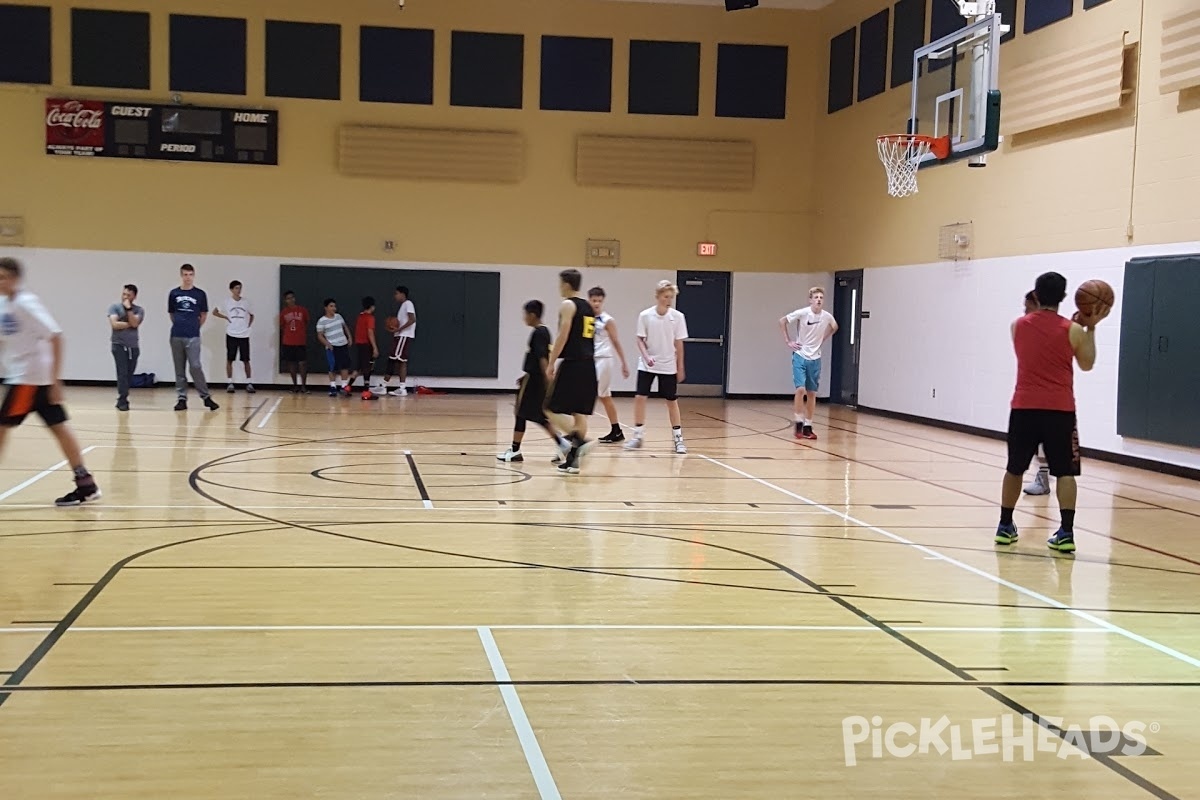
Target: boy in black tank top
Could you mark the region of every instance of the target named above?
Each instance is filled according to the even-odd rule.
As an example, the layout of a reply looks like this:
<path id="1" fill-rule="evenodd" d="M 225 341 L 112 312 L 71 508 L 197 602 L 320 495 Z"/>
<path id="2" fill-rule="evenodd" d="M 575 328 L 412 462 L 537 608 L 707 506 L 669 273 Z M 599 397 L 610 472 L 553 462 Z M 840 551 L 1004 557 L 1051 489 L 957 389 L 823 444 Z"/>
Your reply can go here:
<path id="1" fill-rule="evenodd" d="M 595 317 L 590 303 L 578 295 L 582 282 L 580 271 L 569 269 L 560 273 L 560 293 L 564 299 L 560 307 L 558 332 L 549 359 L 552 374 L 547 376 L 551 388 L 547 407 L 559 429 L 573 446 L 557 469 L 564 474 L 579 474 L 581 460 L 593 443 L 586 439 L 588 421 L 597 400 L 598 386 L 594 362 L 594 343 Z M 552 367 L 560 357 L 562 361 L 555 373 Z"/>

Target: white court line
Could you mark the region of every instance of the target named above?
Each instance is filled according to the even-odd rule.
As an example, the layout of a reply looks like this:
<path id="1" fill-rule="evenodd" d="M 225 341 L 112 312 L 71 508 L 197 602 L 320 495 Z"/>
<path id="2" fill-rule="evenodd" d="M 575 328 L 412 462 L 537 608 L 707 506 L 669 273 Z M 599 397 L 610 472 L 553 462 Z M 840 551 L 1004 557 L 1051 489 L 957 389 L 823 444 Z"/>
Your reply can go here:
<path id="1" fill-rule="evenodd" d="M 276 400 L 267 413 L 257 425 L 257 429 L 262 429 L 267 423 L 280 405 L 283 398 L 281 397 Z"/>
<path id="2" fill-rule="evenodd" d="M 938 556 L 942 561 L 1053 607 L 1067 612 L 1094 625 L 1139 643 L 1194 667 L 1200 668 L 1200 659 L 1143 636 L 1089 613 L 1071 607 L 1059 601 L 943 554 L 879 527 L 871 525 L 830 507 L 811 500 L 710 457 L 699 455 L 703 459 L 781 493 L 897 542 L 911 547 L 930 556 Z"/>
<path id="3" fill-rule="evenodd" d="M 68 461 L 63 460 L 20 484 L 0 494 L 0 502 L 1 502 L 57 471 L 68 464 Z M 80 451 L 84 455 L 90 453 L 97 446 L 90 446 Z"/>
<path id="4" fill-rule="evenodd" d="M 362 625 L 270 625 L 204 626 L 142 626 L 70 627 L 69 633 L 279 632 L 410 631 L 452 631 L 481 630 L 479 625 L 409 625 L 366 624 Z M 611 624 L 495 624 L 481 627 L 488 629 L 538 631 L 580 630 L 585 631 L 723 631 L 748 632 L 849 632 L 884 633 L 883 629 L 870 625 L 701 625 Z M 1048 627 L 943 627 L 912 625 L 888 626 L 894 630 L 951 633 L 1111 633 L 1103 628 Z M 50 632 L 52 627 L 0 627 L 0 634 Z"/>
<path id="5" fill-rule="evenodd" d="M 492 670 L 495 680 L 500 683 L 499 688 L 541 798 L 553 800 L 560 800 L 561 796 L 555 783 L 522 705 L 515 687 L 511 683 L 511 678 L 491 632 L 488 627 L 478 627 L 477 631 Z"/>

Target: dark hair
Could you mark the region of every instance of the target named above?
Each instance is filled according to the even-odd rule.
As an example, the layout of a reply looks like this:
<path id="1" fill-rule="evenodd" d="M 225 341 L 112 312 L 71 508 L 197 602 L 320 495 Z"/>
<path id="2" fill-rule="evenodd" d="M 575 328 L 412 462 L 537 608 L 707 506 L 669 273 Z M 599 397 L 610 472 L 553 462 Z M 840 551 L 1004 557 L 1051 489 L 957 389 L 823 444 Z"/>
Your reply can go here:
<path id="1" fill-rule="evenodd" d="M 123 288 L 130 291 L 136 296 L 138 293 L 138 287 L 131 283 L 129 284 L 125 284 Z"/>
<path id="2" fill-rule="evenodd" d="M 1057 307 L 1067 295 L 1067 279 L 1057 272 L 1048 272 L 1039 276 L 1035 282 L 1034 293 L 1040 305 L 1048 308 Z"/>
<path id="3" fill-rule="evenodd" d="M 581 273 L 575 269 L 566 269 L 559 273 L 560 280 L 570 286 L 572 290 L 577 291 L 580 289 L 582 278 Z"/>
<path id="4" fill-rule="evenodd" d="M 1024 299 L 1028 302 L 1038 303 L 1038 300 L 1035 291 L 1031 290 L 1026 293 Z"/>
<path id="5" fill-rule="evenodd" d="M 194 266 L 189 263 L 184 263 L 180 268 L 180 272 L 195 272 Z"/>
<path id="6" fill-rule="evenodd" d="M 588 293 L 589 298 L 592 297 L 606 297 L 606 294 L 603 288 L 598 286 L 590 289 Z"/>
<path id="7" fill-rule="evenodd" d="M 283 297 L 291 296 L 295 296 L 295 292 L 291 289 L 287 290 L 283 293 Z"/>
<path id="8" fill-rule="evenodd" d="M 20 262 L 13 258 L 6 257 L 0 259 L 0 269 L 16 277 L 21 277 L 23 271 Z"/>
<path id="9" fill-rule="evenodd" d="M 376 304 L 374 297 L 370 296 L 364 296 L 362 299 L 362 306 L 364 310 L 366 310 L 372 307 Z"/>
<path id="10" fill-rule="evenodd" d="M 322 307 L 326 307 L 331 304 L 336 303 L 335 299 L 330 297 L 323 300 Z"/>
<path id="11" fill-rule="evenodd" d="M 538 319 L 542 318 L 544 311 L 544 304 L 538 300 L 531 300 L 524 304 L 524 312 L 535 315 Z"/>
<path id="12" fill-rule="evenodd" d="M 232 280 L 229 285 L 229 289 L 233 289 L 236 287 L 241 287 L 242 283 L 237 280 Z"/>
<path id="13" fill-rule="evenodd" d="M 407 297 L 409 295 L 409 291 L 407 287 L 403 285 L 400 285 L 396 287 L 395 291 L 399 293 L 403 294 Z"/>

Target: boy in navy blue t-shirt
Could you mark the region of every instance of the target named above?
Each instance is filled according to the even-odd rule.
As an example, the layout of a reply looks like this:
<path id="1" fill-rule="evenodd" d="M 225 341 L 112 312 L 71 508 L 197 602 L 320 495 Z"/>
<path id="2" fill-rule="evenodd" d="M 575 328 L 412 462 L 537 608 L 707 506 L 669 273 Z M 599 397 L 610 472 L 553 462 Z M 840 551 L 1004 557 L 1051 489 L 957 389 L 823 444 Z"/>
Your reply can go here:
<path id="1" fill-rule="evenodd" d="M 191 264 L 185 264 L 180 268 L 181 286 L 170 291 L 168 299 L 168 313 L 172 323 L 170 338 L 170 343 L 175 369 L 177 397 L 176 411 L 187 410 L 187 376 L 184 368 L 190 369 L 193 383 L 205 406 L 212 410 L 220 408 L 211 397 L 201 362 L 200 328 L 206 320 L 208 313 L 207 295 L 204 291 L 194 286 L 195 269 Z"/>

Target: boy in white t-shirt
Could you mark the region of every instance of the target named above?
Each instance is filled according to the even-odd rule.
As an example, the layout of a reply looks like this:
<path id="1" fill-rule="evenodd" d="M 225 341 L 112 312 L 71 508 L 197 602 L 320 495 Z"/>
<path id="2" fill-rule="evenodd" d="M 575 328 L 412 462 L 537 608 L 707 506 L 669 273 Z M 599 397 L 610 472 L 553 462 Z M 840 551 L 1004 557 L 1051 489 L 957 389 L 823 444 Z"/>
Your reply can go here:
<path id="1" fill-rule="evenodd" d="M 394 297 L 398 310 L 395 318 L 392 349 L 390 354 L 388 375 L 385 380 L 380 392 L 396 396 L 405 396 L 408 392 L 406 385 L 408 373 L 408 364 L 411 342 L 415 339 L 416 325 L 415 307 L 409 296 L 409 289 L 402 285 L 395 288 Z M 397 375 L 400 385 L 388 393 L 386 386 L 392 374 Z"/>
<path id="2" fill-rule="evenodd" d="M 226 338 L 228 393 L 236 392 L 233 380 L 233 363 L 239 359 L 243 364 L 246 380 L 245 391 L 250 394 L 256 393 L 251 380 L 252 376 L 250 358 L 250 330 L 254 320 L 254 316 L 250 302 L 242 296 L 242 282 L 235 280 L 229 284 L 231 298 L 214 309 L 214 316 L 228 321 Z"/>
<path id="3" fill-rule="evenodd" d="M 792 365 L 793 381 L 796 388 L 794 399 L 795 438 L 812 440 L 819 438 L 813 431 L 812 426 L 821 372 L 821 349 L 825 341 L 837 332 L 838 326 L 833 316 L 823 309 L 824 291 L 819 287 L 812 287 L 809 292 L 809 307 L 797 309 L 779 320 L 780 328 L 792 353 Z"/>
<path id="4" fill-rule="evenodd" d="M 80 446 L 67 423 L 68 417 L 63 405 L 60 372 L 62 364 L 62 329 L 34 294 L 21 289 L 22 266 L 16 259 L 0 257 L 0 348 L 3 352 L 4 377 L 6 388 L 0 408 L 0 449 L 10 430 L 20 425 L 29 414 L 36 412 L 48 427 L 73 471 L 76 489 L 55 501 L 57 506 L 75 506 L 100 500 L 101 493 L 93 477 L 84 466 Z"/>
<path id="5" fill-rule="evenodd" d="M 646 401 L 656 380 L 659 396 L 666 400 L 674 439 L 674 451 L 679 454 L 686 454 L 687 450 L 683 440 L 680 412 L 677 399 L 677 385 L 685 380 L 684 355 L 684 341 L 688 336 L 685 315 L 671 305 L 678 291 L 677 287 L 668 280 L 658 282 L 656 289 L 656 305 L 645 310 L 638 317 L 636 336 L 640 355 L 638 364 L 637 387 L 634 406 L 635 422 L 632 438 L 626 443 L 625 448 L 631 450 L 640 448 L 643 444 Z"/>
<path id="6" fill-rule="evenodd" d="M 603 405 L 611 426 L 610 432 L 597 440 L 603 443 L 617 443 L 625 440 L 616 407 L 612 397 L 611 385 L 615 364 L 618 359 L 622 378 L 629 378 L 629 371 L 613 317 L 603 310 L 606 294 L 603 288 L 597 286 L 589 290 L 588 299 L 595 313 L 594 340 L 594 355 L 598 386 L 598 397 Z"/>

